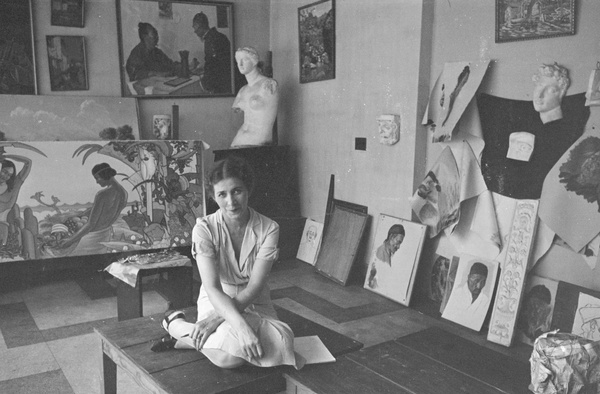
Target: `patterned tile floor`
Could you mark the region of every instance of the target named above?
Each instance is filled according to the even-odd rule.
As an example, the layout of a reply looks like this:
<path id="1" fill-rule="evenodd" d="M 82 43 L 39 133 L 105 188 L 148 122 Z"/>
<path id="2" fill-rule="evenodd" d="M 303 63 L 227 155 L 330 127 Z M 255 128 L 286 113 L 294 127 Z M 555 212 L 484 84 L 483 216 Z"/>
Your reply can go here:
<path id="1" fill-rule="evenodd" d="M 54 278 L 23 286 L 15 285 L 9 290 L 0 288 L 0 393 L 61 393 L 91 394 L 100 392 L 99 362 L 100 358 L 99 341 L 93 331 L 94 325 L 107 320 L 116 320 L 115 278 L 92 272 L 79 272 L 62 278 Z M 477 333 L 393 302 L 363 289 L 360 285 L 341 286 L 315 272 L 311 266 L 293 259 L 281 262 L 274 268 L 270 278 L 273 301 L 278 305 L 361 342 L 367 347 L 435 326 L 522 361 L 528 360 L 531 349 L 524 345 L 506 348 L 487 342 L 484 334 Z M 152 287 L 151 281 L 143 295 L 144 315 L 164 312 L 168 304 Z M 119 393 L 144 393 L 127 374 L 118 371 Z"/>

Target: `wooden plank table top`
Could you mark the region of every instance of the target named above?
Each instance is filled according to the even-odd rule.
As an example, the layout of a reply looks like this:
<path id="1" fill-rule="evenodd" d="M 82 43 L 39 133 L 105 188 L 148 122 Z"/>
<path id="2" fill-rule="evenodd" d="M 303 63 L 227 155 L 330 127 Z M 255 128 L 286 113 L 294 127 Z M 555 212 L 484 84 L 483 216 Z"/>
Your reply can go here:
<path id="1" fill-rule="evenodd" d="M 244 393 L 253 392 L 276 393 L 285 390 L 285 380 L 281 374 L 285 371 L 294 367 L 285 366 L 270 368 L 263 368 L 248 366 L 230 370 L 218 368 L 211 363 L 199 352 L 192 350 L 175 350 L 157 353 L 150 351 L 152 341 L 166 334 L 160 324 L 163 314 L 109 323 L 94 328 L 100 337 L 102 346 L 102 380 L 101 389 L 103 393 L 116 393 L 116 367 L 124 369 L 140 386 L 153 393 Z M 334 356 L 360 349 L 362 344 L 299 316 L 282 308 L 278 308 L 279 318 L 289 324 L 296 336 L 318 335 Z M 196 315 L 193 307 L 185 309 L 188 320 L 193 321 Z"/>
<path id="2" fill-rule="evenodd" d="M 298 371 L 294 370 L 286 371 L 284 375 L 288 381 L 288 392 L 293 392 L 289 388 L 295 386 L 297 393 L 325 393 L 329 394 L 356 393 L 409 393 L 424 394 L 457 393 L 473 394 L 528 393 L 529 369 L 527 364 L 436 328 L 430 328 L 419 332 L 344 355 L 334 363 L 308 366 Z"/>

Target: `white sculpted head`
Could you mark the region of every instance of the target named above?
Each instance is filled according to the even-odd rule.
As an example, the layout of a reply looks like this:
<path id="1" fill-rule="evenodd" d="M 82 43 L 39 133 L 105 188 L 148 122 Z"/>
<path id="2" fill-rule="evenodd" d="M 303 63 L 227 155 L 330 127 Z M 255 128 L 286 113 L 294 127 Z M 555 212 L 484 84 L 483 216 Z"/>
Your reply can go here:
<path id="1" fill-rule="evenodd" d="M 539 67 L 538 71 L 532 78 L 535 84 L 533 95 L 533 104 L 536 111 L 540 113 L 540 117 L 543 123 L 547 123 L 551 121 L 561 119 L 562 115 L 561 103 L 563 98 L 570 83 L 567 69 L 555 63 L 551 65 L 544 64 Z"/>
<path id="2" fill-rule="evenodd" d="M 377 119 L 378 124 L 378 128 L 380 143 L 386 145 L 394 145 L 399 141 L 400 137 L 400 115 L 380 115 Z"/>

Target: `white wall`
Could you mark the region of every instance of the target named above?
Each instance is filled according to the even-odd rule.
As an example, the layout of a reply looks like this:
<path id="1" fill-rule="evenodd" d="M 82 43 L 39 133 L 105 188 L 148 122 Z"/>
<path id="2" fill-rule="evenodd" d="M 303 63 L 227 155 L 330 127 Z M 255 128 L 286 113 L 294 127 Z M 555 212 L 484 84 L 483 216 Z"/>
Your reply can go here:
<path id="1" fill-rule="evenodd" d="M 121 96 L 119 68 L 119 56 L 117 35 L 116 0 L 85 0 L 85 28 L 79 28 L 50 26 L 50 0 L 32 0 L 33 5 L 36 64 L 38 80 L 38 93 L 44 95 L 66 95 Z M 138 99 L 140 130 L 144 135 L 152 136 L 151 120 L 154 114 L 170 113 L 172 104 L 179 104 L 180 120 L 180 139 L 204 139 L 214 150 L 227 148 L 243 120 L 242 115 L 234 114 L 231 108 L 233 97 L 219 98 L 168 98 Z M 45 35 L 79 35 L 85 37 L 89 85 L 89 91 L 55 92 L 50 91 L 46 42 Z M 264 59 L 269 48 L 269 0 L 233 0 L 234 16 L 234 47 L 254 46 Z"/>
<path id="2" fill-rule="evenodd" d="M 274 77 L 279 81 L 282 95 L 278 117 L 278 126 L 280 142 L 291 146 L 296 155 L 299 168 L 302 215 L 320 221 L 324 218 L 330 175 L 335 174 L 335 198 L 368 206 L 370 215 L 376 218 L 381 213 L 411 219 L 411 210 L 407 200 L 414 190 L 413 179 L 418 140 L 424 136 L 418 122 L 424 100 L 419 94 L 422 19 L 423 7 L 421 1 L 407 0 L 337 0 L 335 20 L 336 40 L 336 77 L 332 80 L 300 84 L 298 58 L 298 8 L 308 4 L 302 0 L 277 0 L 271 2 L 271 45 L 273 53 Z M 401 141 L 393 146 L 383 146 L 378 141 L 376 116 L 388 113 L 401 115 Z M 367 137 L 367 151 L 354 150 L 355 137 Z M 424 69 L 430 71 L 426 63 Z"/>
<path id="3" fill-rule="evenodd" d="M 495 1 L 449 0 L 447 1 L 435 1 L 434 13 L 433 46 L 431 61 L 431 81 L 434 81 L 442 70 L 445 62 L 489 58 L 492 62 L 481 87 L 480 91 L 497 96 L 521 100 L 531 100 L 533 88 L 531 78 L 540 64 L 556 62 L 569 69 L 571 84 L 566 95 L 580 93 L 586 90 L 590 72 L 600 59 L 600 28 L 596 20 L 600 12 L 600 3 L 596 0 L 581 0 L 576 2 L 576 34 L 571 36 L 503 43 L 494 43 L 495 9 Z M 534 273 L 554 279 L 567 281 L 600 291 L 600 269 L 591 270 L 579 256 L 560 247 L 553 247 L 534 269 Z M 428 165 L 432 165 L 442 148 L 442 144 L 430 144 L 428 148 Z M 600 124 L 600 107 L 592 107 L 588 128 Z M 465 118 L 473 115 L 466 113 Z"/>

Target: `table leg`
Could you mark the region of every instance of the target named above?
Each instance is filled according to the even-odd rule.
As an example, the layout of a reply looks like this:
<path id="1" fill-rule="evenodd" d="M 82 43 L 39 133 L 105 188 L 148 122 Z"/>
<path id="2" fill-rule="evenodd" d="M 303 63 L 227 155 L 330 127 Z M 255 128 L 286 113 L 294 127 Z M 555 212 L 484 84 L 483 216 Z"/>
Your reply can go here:
<path id="1" fill-rule="evenodd" d="M 135 288 L 122 281 L 117 281 L 117 298 L 118 320 L 121 321 L 141 317 L 143 316 L 142 295 L 142 282 L 138 276 Z"/>
<path id="2" fill-rule="evenodd" d="M 101 376 L 101 389 L 100 387 L 101 394 L 117 394 L 117 367 L 114 361 L 103 351 L 102 353 Z"/>
<path id="3" fill-rule="evenodd" d="M 168 278 L 167 280 L 161 280 L 160 291 L 165 297 L 169 301 L 172 303 L 172 308 L 179 309 L 192 305 L 192 275 L 193 277 L 192 267 L 175 267 L 169 268 L 167 272 Z"/>

